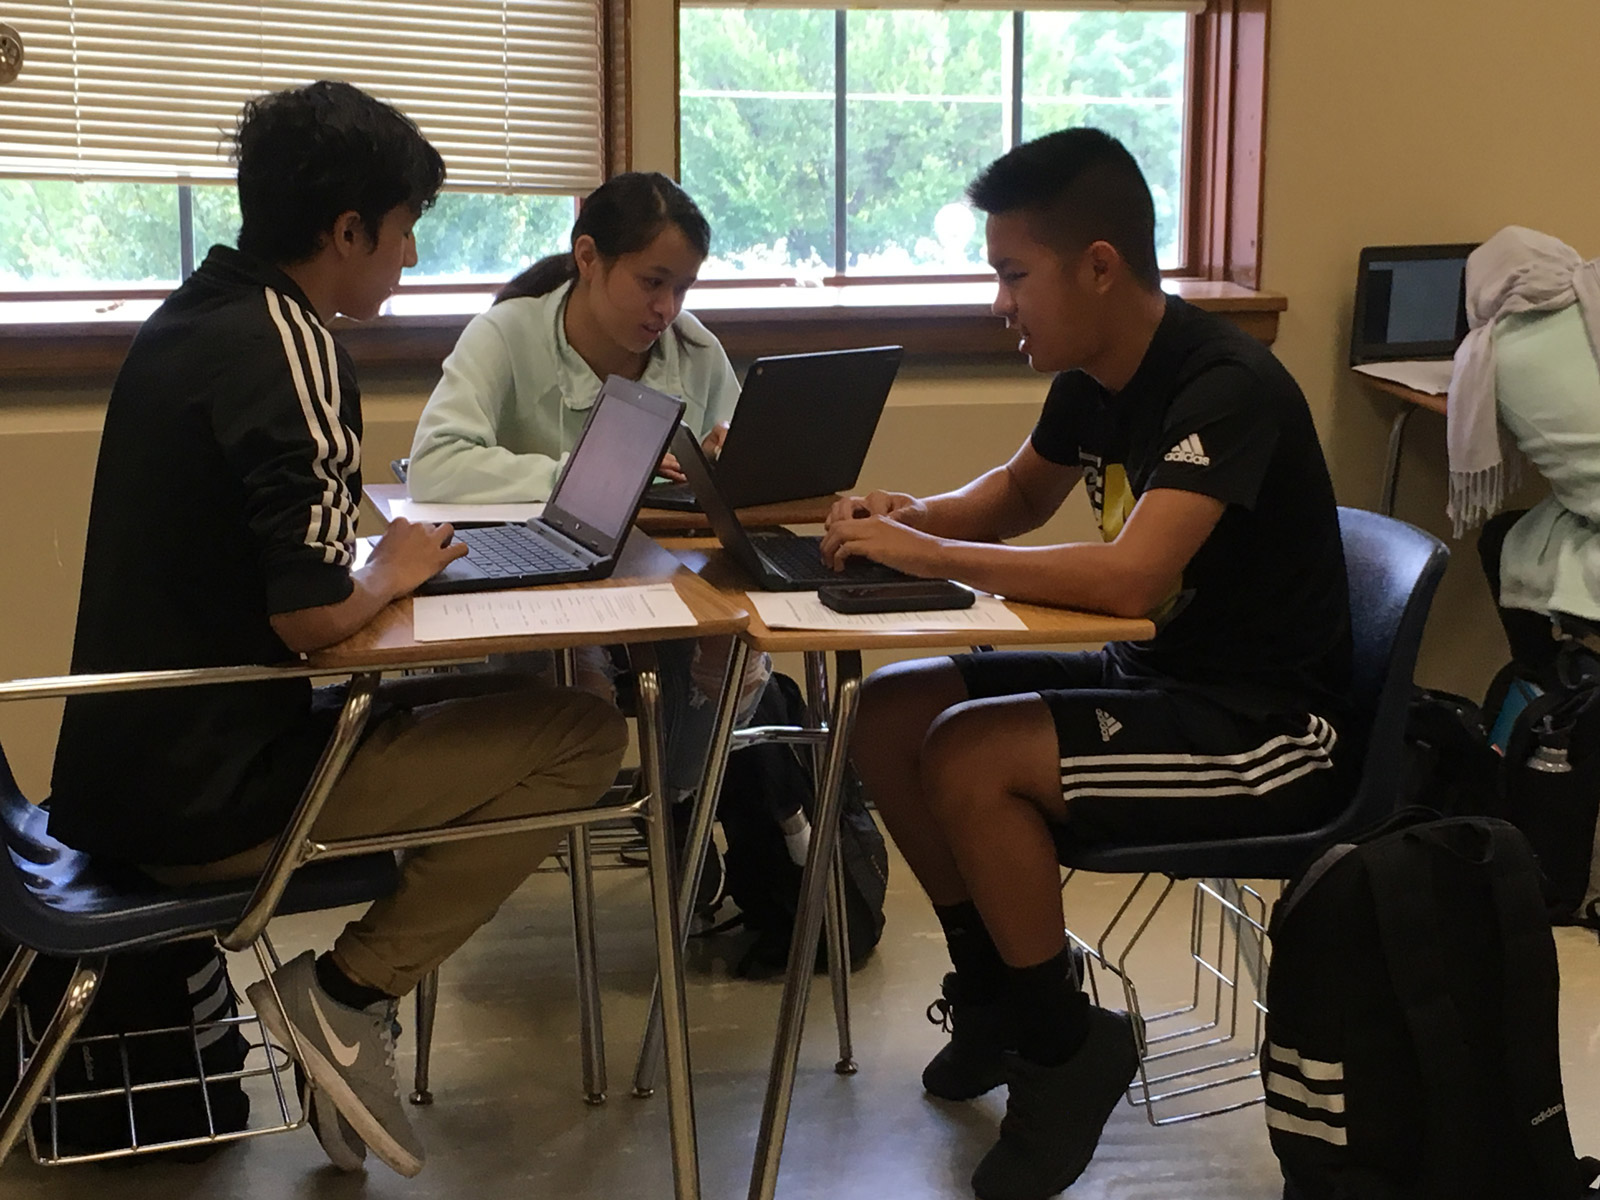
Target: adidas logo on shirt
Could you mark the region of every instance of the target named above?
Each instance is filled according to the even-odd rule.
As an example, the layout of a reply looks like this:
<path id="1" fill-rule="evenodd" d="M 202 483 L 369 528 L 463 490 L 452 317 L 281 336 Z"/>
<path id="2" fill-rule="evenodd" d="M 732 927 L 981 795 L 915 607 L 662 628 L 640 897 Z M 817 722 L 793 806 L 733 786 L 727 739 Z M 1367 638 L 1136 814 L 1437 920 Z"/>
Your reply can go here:
<path id="1" fill-rule="evenodd" d="M 1123 724 L 1102 710 L 1096 709 L 1096 715 L 1103 743 L 1108 741 L 1123 728 Z"/>
<path id="2" fill-rule="evenodd" d="M 1209 456 L 1205 453 L 1198 435 L 1191 434 L 1185 438 L 1164 456 L 1164 460 L 1170 462 L 1186 463 L 1199 466 L 1210 466 Z"/>

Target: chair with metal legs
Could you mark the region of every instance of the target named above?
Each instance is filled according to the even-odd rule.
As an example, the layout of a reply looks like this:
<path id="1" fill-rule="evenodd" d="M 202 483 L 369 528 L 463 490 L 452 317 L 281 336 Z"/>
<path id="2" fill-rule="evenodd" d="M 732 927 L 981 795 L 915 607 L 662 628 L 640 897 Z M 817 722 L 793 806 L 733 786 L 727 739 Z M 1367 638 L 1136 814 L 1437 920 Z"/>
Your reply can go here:
<path id="1" fill-rule="evenodd" d="M 393 852 L 440 842 L 593 824 L 635 814 L 646 818 L 658 967 L 670 1018 L 665 1022 L 672 1157 L 677 1200 L 699 1197 L 699 1184 L 678 930 L 668 866 L 669 840 L 662 797 L 659 690 L 652 647 L 638 647 L 642 763 L 648 787 L 632 804 L 467 823 L 408 833 L 319 842 L 310 837 L 316 818 L 360 738 L 380 676 L 376 669 L 352 675 L 340 722 L 258 881 L 132 891 L 103 877 L 84 856 L 48 838 L 43 813 L 27 804 L 6 770 L 0 778 L 5 849 L 0 855 L 0 933 L 20 946 L 0 976 L 0 1012 L 10 1008 L 38 954 L 73 958 L 76 964 L 61 1004 L 27 1048 L 19 1079 L 0 1106 L 0 1163 L 30 1126 L 32 1115 L 91 1005 L 109 954 L 194 937 L 214 937 L 225 950 L 253 949 L 269 987 L 276 956 L 264 934 L 272 916 L 372 900 L 395 885 Z M 0 683 L 0 700 L 47 698 L 117 691 L 342 674 L 348 669 L 238 667 L 73 677 Z M 282 1051 L 268 1046 L 266 1067 L 277 1103 L 274 1120 L 267 1127 L 190 1139 L 181 1145 L 211 1144 L 297 1128 L 306 1118 L 291 1105 Z M 136 1133 L 127 1154 L 175 1148 L 173 1144 L 139 1144 Z"/>
<path id="2" fill-rule="evenodd" d="M 586 824 L 569 829 L 565 862 L 570 879 L 580 1023 L 580 1050 L 582 1065 L 584 1102 L 597 1106 L 606 1102 L 607 1084 L 602 1009 L 596 955 L 594 889 L 590 830 Z M 431 1053 L 439 990 L 439 970 L 432 971 L 420 982 L 415 992 L 416 1053 L 411 1104 L 422 1106 L 432 1105 L 431 1074 Z M 608 793 L 607 804 L 623 804 L 630 789 L 623 786 Z"/>
<path id="3" fill-rule="evenodd" d="M 828 733 L 828 685 L 825 662 L 821 655 L 807 655 L 807 727 L 763 726 L 732 730 L 738 688 L 751 648 L 736 639 L 725 678 L 715 730 L 728 731 L 709 746 L 704 774 L 695 800 L 678 887 L 678 910 L 685 936 L 709 847 L 716 805 L 731 750 L 768 742 L 808 745 L 813 748 L 815 780 L 823 781 Z M 857 1073 L 850 1028 L 848 931 L 844 916 L 843 867 L 835 838 L 826 903 L 825 927 L 829 950 L 827 958 L 838 1040 L 837 1074 L 848 1075 Z M 652 999 L 635 1066 L 633 1096 L 644 1099 L 654 1094 L 661 1034 L 659 982 Z"/>
<path id="4" fill-rule="evenodd" d="M 592 850 L 589 825 L 580 823 L 569 829 L 565 858 L 571 887 L 576 975 L 580 1021 L 580 1044 L 584 1103 L 596 1106 L 606 1103 L 607 1087 L 602 1004 L 599 985 L 596 946 Z M 420 982 L 415 994 L 416 1053 L 411 1103 L 420 1106 L 432 1105 L 431 1054 L 439 991 L 439 972 L 435 969 Z M 624 772 L 602 803 L 621 806 L 635 790 L 636 774 Z M 575 651 L 567 649 L 557 653 L 557 685 L 570 685 L 575 675 Z M 522 686 L 521 680 L 506 680 L 501 686 Z M 679 919 L 687 926 L 686 913 Z"/>
<path id="5" fill-rule="evenodd" d="M 1343 810 L 1318 828 L 1301 833 L 1185 843 L 1126 843 L 1085 848 L 1063 854 L 1069 885 L 1077 871 L 1139 876 L 1107 927 L 1095 938 L 1068 935 L 1088 955 L 1091 988 L 1098 992 L 1095 972 L 1106 971 L 1120 988 L 1122 1001 L 1147 1027 L 1147 1046 L 1130 1097 L 1156 1126 L 1190 1120 L 1261 1103 L 1259 1056 L 1266 1002 L 1259 993 L 1267 956 L 1265 897 L 1242 880 L 1288 880 L 1321 849 L 1376 825 L 1393 812 L 1401 796 L 1405 720 L 1415 662 L 1429 608 L 1449 555 L 1438 539 L 1390 517 L 1341 507 L 1339 517 L 1349 579 L 1353 647 L 1349 736 L 1363 738 L 1365 758 L 1357 785 Z M 1169 1012 L 1145 1013 L 1128 963 L 1180 880 L 1195 881 L 1188 947 L 1193 963 L 1193 986 L 1187 1003 Z M 1214 1107 L 1194 1107 L 1207 1092 L 1217 1096 Z M 1247 977 L 1254 978 L 1256 994 L 1244 1002 Z M 1158 1114 L 1157 1105 L 1183 1110 Z"/>

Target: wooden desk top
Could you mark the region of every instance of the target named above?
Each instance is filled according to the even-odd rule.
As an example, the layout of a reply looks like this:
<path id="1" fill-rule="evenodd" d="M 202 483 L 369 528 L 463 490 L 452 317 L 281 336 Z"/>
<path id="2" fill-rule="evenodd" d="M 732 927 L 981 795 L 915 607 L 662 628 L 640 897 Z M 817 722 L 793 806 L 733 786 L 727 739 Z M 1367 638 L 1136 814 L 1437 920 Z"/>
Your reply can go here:
<path id="1" fill-rule="evenodd" d="M 832 493 L 822 496 L 738 509 L 741 521 L 748 527 L 802 524 L 821 524 L 840 494 Z M 709 529 L 709 524 L 703 513 L 643 507 L 637 517 L 634 526 L 652 535 Z M 386 520 L 390 505 L 395 501 L 409 498 L 405 485 L 396 483 L 372 483 L 364 486 L 363 492 L 372 502 L 380 517 Z"/>
<path id="2" fill-rule="evenodd" d="M 1357 379 L 1368 386 L 1391 395 L 1412 404 L 1443 415 L 1447 410 L 1446 396 L 1422 392 L 1388 380 L 1381 379 L 1351 369 Z"/>
<path id="3" fill-rule="evenodd" d="M 607 643 L 654 642 L 678 638 L 743 632 L 748 616 L 736 596 L 725 596 L 701 579 L 649 537 L 636 530 L 630 536 L 614 574 L 605 580 L 566 586 L 604 588 L 671 581 L 698 621 L 692 626 L 602 633 L 550 634 L 440 642 L 418 642 L 413 635 L 413 600 L 408 597 L 389 604 L 372 622 L 345 641 L 309 656 L 312 666 L 352 670 L 400 665 L 440 665 L 481 660 L 490 654 Z"/>
<path id="4" fill-rule="evenodd" d="M 1006 605 L 1026 622 L 1026 630 L 939 630 L 883 632 L 771 629 L 762 622 L 744 594 L 748 578 L 720 548 L 708 548 L 705 540 L 667 539 L 662 544 L 726 598 L 748 612 L 750 618 L 742 636 L 756 649 L 770 652 L 939 648 L 968 645 L 976 641 L 995 646 L 1029 646 L 1145 640 L 1155 635 L 1154 623 L 1144 618 L 1125 618 L 1012 602 Z"/>

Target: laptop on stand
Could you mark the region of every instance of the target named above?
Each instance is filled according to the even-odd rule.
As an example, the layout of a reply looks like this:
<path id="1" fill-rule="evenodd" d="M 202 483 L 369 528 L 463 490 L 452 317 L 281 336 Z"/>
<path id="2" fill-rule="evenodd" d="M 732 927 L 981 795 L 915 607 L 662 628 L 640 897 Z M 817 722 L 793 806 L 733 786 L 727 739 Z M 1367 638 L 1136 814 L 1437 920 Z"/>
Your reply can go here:
<path id="1" fill-rule="evenodd" d="M 469 555 L 453 562 L 416 590 L 421 595 L 484 591 L 607 578 L 613 571 L 647 487 L 681 419 L 683 402 L 614 375 L 606 380 L 540 517 L 521 524 L 494 524 L 456 530 L 455 539 L 468 545 Z"/>
<path id="2" fill-rule="evenodd" d="M 809 498 L 854 488 L 903 355 L 902 346 L 881 347 L 768 357 L 756 360 L 747 371 L 741 395 L 716 464 L 718 485 L 725 500 L 735 508 Z M 657 483 L 645 495 L 646 506 L 684 511 L 699 511 L 695 494 L 687 483 Z"/>
<path id="3" fill-rule="evenodd" d="M 746 530 L 722 492 L 716 471 L 706 457 L 695 435 L 685 426 L 680 426 L 671 446 L 718 540 L 760 588 L 772 591 L 810 591 L 826 585 L 900 582 L 919 578 L 868 560 L 851 558 L 843 571 L 835 571 L 820 559 L 820 538 L 798 536 L 785 529 Z"/>

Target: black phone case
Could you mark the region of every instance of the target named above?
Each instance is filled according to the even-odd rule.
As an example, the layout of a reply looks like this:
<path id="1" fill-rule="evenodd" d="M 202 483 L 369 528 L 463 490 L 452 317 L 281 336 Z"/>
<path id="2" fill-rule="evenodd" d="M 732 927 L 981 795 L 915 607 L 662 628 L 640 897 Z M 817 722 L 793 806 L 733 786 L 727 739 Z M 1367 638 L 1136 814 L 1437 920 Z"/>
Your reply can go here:
<path id="1" fill-rule="evenodd" d="M 826 607 L 842 613 L 870 613 L 968 608 L 973 604 L 975 597 L 971 591 L 948 581 L 915 581 L 874 584 L 854 584 L 826 585 L 818 588 L 819 601 Z"/>

